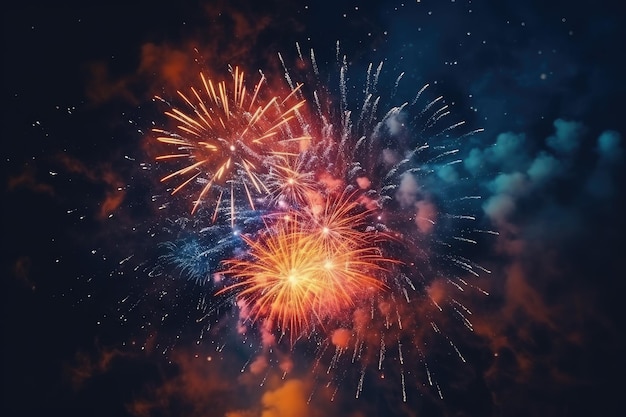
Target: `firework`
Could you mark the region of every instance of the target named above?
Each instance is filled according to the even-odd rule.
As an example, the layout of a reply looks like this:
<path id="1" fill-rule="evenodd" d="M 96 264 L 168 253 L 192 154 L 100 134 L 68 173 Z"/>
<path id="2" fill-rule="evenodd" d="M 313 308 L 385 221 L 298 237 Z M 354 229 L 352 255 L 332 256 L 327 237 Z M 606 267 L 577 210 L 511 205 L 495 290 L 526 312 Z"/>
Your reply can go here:
<path id="1" fill-rule="evenodd" d="M 231 228 L 225 225 L 212 225 L 197 230 L 191 226 L 187 226 L 193 231 L 180 234 L 176 240 L 164 242 L 161 246 L 164 252 L 161 258 L 165 263 L 173 265 L 179 270 L 181 275 L 186 277 L 200 285 L 210 284 L 211 275 L 219 270 L 219 266 L 224 257 L 231 254 L 238 241 Z"/>
<path id="2" fill-rule="evenodd" d="M 324 327 L 329 317 L 336 317 L 355 305 L 355 300 L 368 299 L 371 295 L 386 288 L 380 274 L 385 270 L 384 264 L 394 262 L 385 258 L 376 243 L 383 237 L 376 231 L 363 228 L 369 211 L 359 210 L 357 202 L 351 202 L 345 196 L 335 199 L 330 196 L 321 211 L 311 210 L 310 206 L 304 212 L 291 210 L 282 214 L 255 239 L 242 236 L 250 248 L 248 258 L 227 260 L 228 269 L 224 273 L 233 277 L 236 281 L 220 292 L 235 292 L 237 300 L 242 300 L 250 309 L 252 322 L 260 319 L 275 324 L 282 333 L 289 333 L 292 341 L 298 338 L 304 332 L 316 326 Z"/>
<path id="3" fill-rule="evenodd" d="M 429 85 L 409 89 L 402 85 L 404 73 L 395 75 L 384 72 L 383 63 L 367 66 L 364 85 L 353 88 L 349 83 L 350 68 L 337 43 L 336 60 L 338 67 L 336 92 L 323 82 L 313 49 L 306 59 L 297 44 L 297 64 L 292 67 L 279 55 L 288 83 L 295 89 L 304 78 L 309 88 L 298 90 L 299 97 L 304 98 L 314 108 L 309 113 L 316 116 L 310 122 L 311 146 L 301 153 L 299 171 L 314 173 L 320 195 L 342 195 L 324 200 L 311 193 L 304 209 L 289 215 L 305 225 L 305 233 L 328 251 L 350 251 L 344 245 L 346 241 L 384 251 L 385 267 L 377 275 L 385 290 L 358 293 L 339 315 L 332 312 L 323 321 L 326 325 L 311 337 L 318 347 L 315 364 L 322 364 L 318 378 L 338 387 L 347 368 L 360 364 L 355 396 L 361 395 L 365 373 L 396 374 L 402 398 L 406 401 L 410 373 L 405 372 L 406 360 L 423 364 L 424 377 L 441 398 L 444 394 L 436 378 L 438 368 L 428 360 L 432 353 L 425 348 L 425 344 L 450 348 L 462 362 L 466 361 L 461 350 L 442 329 L 449 313 L 472 332 L 471 312 L 455 294 L 475 290 L 481 294 L 487 294 L 468 279 L 489 271 L 463 255 L 468 248 L 477 244 L 477 235 L 495 233 L 477 227 L 475 213 L 480 196 L 466 194 L 460 154 L 463 139 L 483 130 L 464 130 L 465 121 L 449 121 L 452 111 L 441 95 L 428 99 Z M 382 78 L 391 76 L 393 86 L 385 97 L 379 88 Z M 372 240 L 363 230 L 377 231 L 385 238 Z M 414 384 L 422 387 L 419 375 Z"/>
<path id="4" fill-rule="evenodd" d="M 266 181 L 269 192 L 271 204 L 281 207 L 304 206 L 308 204 L 312 195 L 316 192 L 317 186 L 313 172 L 303 170 L 303 161 L 297 157 L 282 156 L 278 158 L 276 163 L 271 167 Z"/>
<path id="5" fill-rule="evenodd" d="M 183 109 L 171 106 L 165 113 L 176 126 L 170 130 L 158 128 L 152 129 L 157 141 L 168 146 L 171 150 L 156 157 L 158 161 L 177 161 L 182 166 L 162 178 L 162 182 L 177 179 L 179 183 L 171 193 L 175 194 L 192 186 L 199 186 L 200 191 L 195 198 L 191 212 L 195 213 L 202 202 L 211 194 L 215 200 L 214 222 L 225 190 L 229 190 L 231 222 L 235 220 L 236 195 L 243 190 L 251 209 L 255 207 L 253 193 L 266 194 L 270 192 L 261 177 L 273 163 L 273 159 L 279 155 L 289 155 L 296 151 L 310 138 L 293 130 L 300 126 L 293 122 L 305 101 L 295 99 L 295 90 L 283 98 L 270 94 L 264 94 L 265 78 L 262 74 L 252 92 L 248 92 L 244 80 L 244 74 L 237 66 L 232 73 L 233 81 L 230 87 L 223 81 L 215 83 L 200 73 L 201 88 L 192 87 L 188 94 L 178 91 L 178 95 L 185 105 Z"/>
<path id="6" fill-rule="evenodd" d="M 419 388 L 425 378 L 439 396 L 443 396 L 427 346 L 444 346 L 464 362 L 462 351 L 442 329 L 450 315 L 472 332 L 471 312 L 454 293 L 484 292 L 469 279 L 489 271 L 466 257 L 467 248 L 477 245 L 476 234 L 495 233 L 476 226 L 475 212 L 480 196 L 465 193 L 461 140 L 482 130 L 464 131 L 464 121 L 447 122 L 451 111 L 442 96 L 428 99 L 429 85 L 408 89 L 401 85 L 404 74 L 391 75 L 393 88 L 382 96 L 383 64 L 367 66 L 364 86 L 350 86 L 348 60 L 336 49 L 338 91 L 325 84 L 312 49 L 305 59 L 298 44 L 295 70 L 279 55 L 290 90 L 284 99 L 262 93 L 263 75 L 251 94 L 245 93 L 243 74 L 234 69 L 232 91 L 222 82 L 215 85 L 201 75 L 203 89 L 192 89 L 190 97 L 178 92 L 190 112 L 173 109 L 165 113 L 178 126 L 170 131 L 156 129 L 158 141 L 177 150 L 157 158 L 185 161 L 185 166 L 165 176 L 162 181 L 182 180 L 172 193 L 200 185 L 192 212 L 210 195 L 216 207 L 212 215 L 201 212 L 197 216 L 229 231 L 218 240 L 189 238 L 165 245 L 170 253 L 161 258 L 184 273 L 204 277 L 195 281 L 212 289 L 212 295 L 202 299 L 202 320 L 210 325 L 222 320 L 211 316 L 218 309 L 239 315 L 238 333 L 254 329 L 290 340 L 285 347 L 278 342 L 275 351 L 291 352 L 297 341 L 313 344 L 315 353 L 313 370 L 320 384 L 339 387 L 352 368 L 357 369 L 356 396 L 361 396 L 366 373 L 397 374 L 403 400 L 407 401 L 407 385 L 411 382 Z M 423 363 L 423 372 L 405 372 L 406 362 Z M 226 224 L 221 210 L 230 212 L 230 229 Z M 222 200 L 230 201 L 228 208 L 219 209 Z"/>

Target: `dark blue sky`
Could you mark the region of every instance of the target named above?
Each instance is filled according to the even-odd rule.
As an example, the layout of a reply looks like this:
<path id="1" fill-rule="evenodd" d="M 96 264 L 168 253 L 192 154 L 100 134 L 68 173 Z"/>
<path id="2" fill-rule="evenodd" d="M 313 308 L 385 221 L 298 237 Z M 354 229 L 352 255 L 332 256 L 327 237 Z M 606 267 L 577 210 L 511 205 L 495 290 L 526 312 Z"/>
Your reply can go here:
<path id="1" fill-rule="evenodd" d="M 349 84 L 358 97 L 368 63 L 384 61 L 380 87 L 390 89 L 401 71 L 404 83 L 415 89 L 427 83 L 452 106 L 455 117 L 485 131 L 460 143 L 465 188 L 484 197 L 477 215 L 500 235 L 472 254 L 492 269 L 487 300 L 470 297 L 464 301 L 474 312 L 475 333 L 468 335 L 453 326 L 449 331 L 466 350 L 469 361 L 461 366 L 443 353 L 434 357 L 447 393 L 442 401 L 429 390 L 402 404 L 392 383 L 367 386 L 363 397 L 355 401 L 351 369 L 334 402 L 321 397 L 299 415 L 556 416 L 618 415 L 625 340 L 621 301 L 625 290 L 623 256 L 626 122 L 624 118 L 626 13 L 622 2 L 501 1 L 339 2 L 248 2 L 242 0 L 122 5 L 99 2 L 71 5 L 26 2 L 9 6 L 3 14 L 4 65 L 3 250 L 3 415 L 37 415 L 54 410 L 70 415 L 185 415 L 274 416 L 283 397 L 293 399 L 308 389 L 306 373 L 260 388 L 239 376 L 242 353 L 234 349 L 209 365 L 204 359 L 213 345 L 195 345 L 197 329 L 187 301 L 197 296 L 197 288 L 184 281 L 175 289 L 176 303 L 161 305 L 148 275 L 156 251 L 147 233 L 164 233 L 168 221 L 156 214 L 149 197 L 160 193 L 138 164 L 146 158 L 145 133 L 160 116 L 151 96 L 183 86 L 205 66 L 219 73 L 229 64 L 262 69 L 268 74 L 281 74 L 277 52 L 294 57 L 295 43 L 315 50 L 320 68 L 335 81 L 335 44 L 338 40 L 350 63 Z M 145 324 L 165 340 L 178 340 L 176 354 L 162 356 L 146 338 Z M 159 328 L 150 317 L 168 309 L 177 321 Z M 126 297 L 144 301 L 128 312 L 121 301 Z M 284 400 L 285 408 L 298 411 L 298 402 Z M 304 361 L 312 355 L 306 351 L 293 354 Z"/>

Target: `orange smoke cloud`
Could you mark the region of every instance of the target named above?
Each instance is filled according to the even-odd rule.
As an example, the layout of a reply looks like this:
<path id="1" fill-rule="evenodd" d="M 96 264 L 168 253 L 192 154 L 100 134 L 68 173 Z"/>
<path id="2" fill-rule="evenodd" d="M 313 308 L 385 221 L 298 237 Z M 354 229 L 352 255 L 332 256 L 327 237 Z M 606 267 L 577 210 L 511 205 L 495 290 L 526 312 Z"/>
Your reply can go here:
<path id="1" fill-rule="evenodd" d="M 255 360 L 250 363 L 249 368 L 250 372 L 255 375 L 259 375 L 260 374 L 267 369 L 268 365 L 267 359 L 265 355 L 261 355 L 256 357 Z"/>
<path id="2" fill-rule="evenodd" d="M 333 178 L 331 174 L 325 173 L 320 173 L 318 180 L 326 187 L 326 191 L 331 194 L 334 193 L 338 193 L 343 187 L 343 182 L 341 179 Z"/>
<path id="3" fill-rule="evenodd" d="M 351 331 L 343 328 L 339 328 L 332 333 L 331 340 L 334 345 L 339 348 L 344 349 L 348 348 L 351 336 Z"/>
<path id="4" fill-rule="evenodd" d="M 85 382 L 98 375 L 103 374 L 109 371 L 114 360 L 119 357 L 129 356 L 127 354 L 117 349 L 107 348 L 98 348 L 94 356 L 81 351 L 77 352 L 74 359 L 74 363 L 70 365 L 66 365 L 65 370 L 74 389 L 81 389 Z"/>
<path id="5" fill-rule="evenodd" d="M 305 377 L 284 380 L 275 376 L 269 376 L 266 386 L 272 387 L 263 393 L 257 403 L 247 407 L 225 413 L 227 417 L 249 417 L 253 416 L 268 417 L 322 417 L 339 415 L 336 403 L 331 402 L 331 391 L 326 387 L 314 389 L 314 382 L 309 378 Z"/>
<path id="6" fill-rule="evenodd" d="M 428 294 L 431 299 L 436 305 L 440 305 L 444 300 L 446 296 L 446 291 L 444 282 L 441 280 L 434 280 L 431 284 L 427 289 Z"/>
<path id="7" fill-rule="evenodd" d="M 87 95 L 94 104 L 100 104 L 115 99 L 122 99 L 134 104 L 152 97 L 158 93 L 162 94 L 164 88 L 173 92 L 184 87 L 197 78 L 200 71 L 212 77 L 214 71 L 225 73 L 229 65 L 255 70 L 258 63 L 265 61 L 265 70 L 277 70 L 279 63 L 271 62 L 272 67 L 267 68 L 269 49 L 257 47 L 264 34 L 291 29 L 296 31 L 300 29 L 293 20 L 277 21 L 270 14 L 251 7 L 247 4 L 220 0 L 201 5 L 197 13 L 207 21 L 201 30 L 194 33 L 187 33 L 182 41 L 165 43 L 147 42 L 141 46 L 139 64 L 134 73 L 127 73 L 114 78 L 107 62 L 94 62 L 86 67 L 87 77 Z"/>
<path id="8" fill-rule="evenodd" d="M 357 177 L 356 181 L 360 189 L 366 190 L 369 189 L 371 185 L 371 181 L 366 177 Z"/>
<path id="9" fill-rule="evenodd" d="M 416 208 L 415 222 L 418 227 L 419 231 L 426 234 L 430 233 L 433 229 L 436 221 L 437 211 L 435 205 L 430 202 L 421 200 L 423 201 L 419 201 L 415 204 Z"/>
<path id="10" fill-rule="evenodd" d="M 88 74 L 86 86 L 86 97 L 94 104 L 102 104 L 118 98 L 134 104 L 138 103 L 138 99 L 133 91 L 133 81 L 132 77 L 124 77 L 115 79 L 110 73 L 107 62 L 93 62 L 86 66 L 86 70 Z"/>
<path id="11" fill-rule="evenodd" d="M 369 312 L 362 308 L 359 308 L 354 311 L 353 316 L 353 324 L 356 331 L 360 334 L 366 332 L 368 325 L 371 320 Z"/>
<path id="12" fill-rule="evenodd" d="M 194 55 L 184 51 L 184 49 L 194 50 L 196 46 L 192 45 L 188 48 L 180 49 L 172 45 L 157 45 L 153 43 L 147 43 L 142 46 L 140 64 L 138 70 L 139 73 L 152 77 L 152 82 L 158 84 L 165 85 L 173 89 L 181 89 L 188 84 L 190 80 L 197 78 L 197 71 L 190 71 L 190 68 L 198 68 L 194 63 Z"/>
<path id="13" fill-rule="evenodd" d="M 518 260 L 512 263 L 498 282 L 486 281 L 480 285 L 501 296 L 501 304 L 489 313 L 476 314 L 472 321 L 475 332 L 485 340 L 495 357 L 484 373 L 485 380 L 492 391 L 494 402 L 503 410 L 509 409 L 506 398 L 528 395 L 528 386 L 547 395 L 589 386 L 596 374 L 590 375 L 583 369 L 569 366 L 568 361 L 580 361 L 583 347 L 595 344 L 599 333 L 607 339 L 618 337 L 619 331 L 607 325 L 606 318 L 598 311 L 594 292 L 586 288 L 576 288 L 577 283 L 571 282 L 558 293 L 548 297 L 544 289 L 556 285 L 567 277 L 567 266 L 557 262 L 549 253 L 532 256 L 533 265 L 528 265 Z M 596 347 L 600 352 L 609 354 L 617 347 L 599 342 Z M 542 271 L 540 278 L 532 274 L 536 270 Z"/>
<path id="14" fill-rule="evenodd" d="M 306 386 L 301 380 L 293 379 L 285 382 L 285 384 L 273 391 L 269 391 L 264 394 L 262 398 L 263 410 L 260 417 L 308 417 L 313 415 L 313 409 L 309 407 L 307 403 Z"/>
<path id="15" fill-rule="evenodd" d="M 142 394 L 127 405 L 127 410 L 133 415 L 140 417 L 158 415 L 179 415 L 184 410 L 183 414 L 190 417 L 216 415 L 225 415 L 233 410 L 233 405 L 237 404 L 241 405 L 245 401 L 237 400 L 242 394 L 237 394 L 237 390 L 244 391 L 245 387 L 238 385 L 236 379 L 228 376 L 233 374 L 227 370 L 223 361 L 219 360 L 208 361 L 187 351 L 182 351 L 171 356 L 171 360 L 176 365 L 177 373 L 163 380 L 160 386 L 147 386 Z"/>
<path id="16" fill-rule="evenodd" d="M 51 185 L 40 182 L 36 177 L 36 173 L 35 169 L 28 165 L 26 165 L 20 174 L 9 178 L 7 184 L 8 191 L 13 191 L 20 188 L 24 188 L 37 193 L 46 194 L 52 196 L 54 195 L 54 190 Z"/>

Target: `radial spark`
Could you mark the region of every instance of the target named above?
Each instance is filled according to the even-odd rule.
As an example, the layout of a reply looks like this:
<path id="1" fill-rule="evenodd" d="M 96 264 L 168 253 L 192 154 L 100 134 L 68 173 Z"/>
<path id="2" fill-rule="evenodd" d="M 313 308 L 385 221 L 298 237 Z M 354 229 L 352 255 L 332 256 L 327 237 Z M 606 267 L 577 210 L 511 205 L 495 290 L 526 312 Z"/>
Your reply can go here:
<path id="1" fill-rule="evenodd" d="M 178 183 L 171 193 L 175 194 L 193 186 L 199 186 L 199 193 L 195 194 L 191 212 L 196 212 L 202 202 L 211 194 L 215 203 L 214 221 L 226 189 L 230 189 L 226 196 L 230 195 L 231 224 L 235 216 L 235 201 L 239 195 L 244 195 L 250 207 L 254 209 L 254 194 L 261 195 L 268 194 L 269 190 L 261 177 L 274 165 L 276 156 L 292 154 L 307 144 L 310 138 L 303 133 L 297 120 L 301 116 L 300 111 L 305 101 L 296 98 L 297 87 L 283 98 L 263 91 L 267 79 L 262 75 L 250 94 L 244 82 L 244 73 L 237 67 L 232 71 L 233 81 L 230 88 L 225 81 L 215 82 L 200 73 L 201 88 L 191 87 L 189 93 L 177 92 L 184 105 L 181 109 L 172 105 L 164 114 L 176 125 L 171 129 L 153 128 L 157 142 L 168 145 L 168 150 L 155 158 L 159 161 L 178 161 L 180 167 L 161 178 L 162 182 L 178 179 Z M 156 99 L 166 102 L 161 96 Z"/>

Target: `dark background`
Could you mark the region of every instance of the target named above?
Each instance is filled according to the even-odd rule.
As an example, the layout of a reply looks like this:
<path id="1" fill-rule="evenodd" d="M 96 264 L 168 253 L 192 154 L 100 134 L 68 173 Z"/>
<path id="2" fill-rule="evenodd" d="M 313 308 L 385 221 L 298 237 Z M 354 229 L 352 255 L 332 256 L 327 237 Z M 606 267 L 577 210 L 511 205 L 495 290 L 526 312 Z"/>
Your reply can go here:
<path id="1" fill-rule="evenodd" d="M 393 396 L 373 395 L 354 401 L 352 386 L 346 388 L 345 398 L 328 405 L 322 398 L 298 415 L 427 415 L 560 416 L 619 415 L 623 388 L 624 320 L 624 134 L 626 15 L 621 1 L 426 1 L 416 2 L 183 2 L 87 2 L 83 4 L 26 2 L 4 6 L 3 23 L 3 271 L 3 415 L 39 415 L 57 410 L 65 415 L 280 415 L 260 388 L 252 389 L 239 379 L 233 358 L 194 366 L 193 358 L 206 357 L 208 347 L 196 346 L 182 323 L 191 320 L 182 313 L 180 330 L 164 329 L 161 334 L 186 340 L 171 358 L 151 347 L 143 328 L 159 305 L 126 312 L 122 299 L 142 299 L 141 293 L 150 291 L 143 266 L 134 278 L 131 268 L 120 262 L 132 253 L 138 264 L 143 242 L 149 247 L 148 231 L 161 220 L 148 205 L 151 184 L 137 164 L 145 157 L 143 139 L 157 113 L 150 98 L 167 83 L 184 85 L 186 75 L 172 70 L 185 64 L 221 68 L 232 63 L 278 71 L 276 52 L 293 50 L 296 41 L 320 51 L 320 66 L 331 66 L 337 39 L 354 62 L 355 74 L 362 74 L 367 63 L 383 60 L 390 71 L 408 70 L 407 77 L 418 85 L 433 81 L 469 124 L 485 128 L 485 133 L 462 147 L 467 156 L 472 148 L 484 151 L 502 134 L 524 134 L 521 154 L 531 160 L 548 149 L 560 163 L 561 173 L 550 185 L 533 185 L 521 194 L 512 193 L 516 206 L 506 219 L 490 214 L 502 237 L 478 256 L 494 267 L 491 302 L 468 301 L 477 312 L 478 341 L 468 340 L 471 359 L 460 377 L 450 376 L 451 396 L 441 400 L 425 395 L 403 406 Z M 562 152 L 549 145 L 556 119 L 579 122 L 583 130 L 565 137 L 576 137 L 576 152 Z M 474 180 L 488 196 L 499 194 L 492 182 L 499 174 L 526 170 L 506 158 L 496 160 Z M 605 131 L 615 131 L 622 139 L 608 152 L 600 151 L 596 140 Z M 180 296 L 195 289 L 183 281 Z M 293 395 L 286 388 L 275 395 Z"/>

